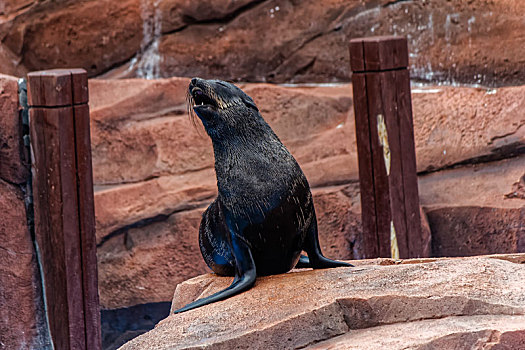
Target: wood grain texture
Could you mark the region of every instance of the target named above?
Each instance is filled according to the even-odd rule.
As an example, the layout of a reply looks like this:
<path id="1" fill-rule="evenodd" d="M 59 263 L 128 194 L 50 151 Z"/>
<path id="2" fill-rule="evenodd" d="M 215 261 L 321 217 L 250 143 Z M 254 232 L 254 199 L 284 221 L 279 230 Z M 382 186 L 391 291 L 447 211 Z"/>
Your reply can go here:
<path id="1" fill-rule="evenodd" d="M 408 69 L 395 72 L 396 77 L 397 99 L 400 133 L 400 139 L 402 140 L 400 152 L 402 156 L 403 170 L 403 185 L 405 193 L 405 208 L 407 225 L 408 243 L 408 249 L 410 257 L 429 257 L 431 252 L 430 241 L 430 237 L 423 237 L 424 231 L 421 226 L 421 218 L 419 204 L 418 181 L 417 176 L 414 134 L 413 120 L 411 104 L 410 81 Z"/>
<path id="2" fill-rule="evenodd" d="M 71 72 L 68 70 L 61 69 L 56 70 L 32 72 L 28 74 L 28 105 L 35 107 L 50 107 L 69 106 L 73 104 L 72 93 L 72 85 Z"/>
<path id="3" fill-rule="evenodd" d="M 90 138 L 87 73 L 81 69 L 64 69 L 29 73 L 28 78 L 28 95 L 30 103 L 30 128 L 33 159 L 33 182 L 35 209 L 35 233 L 40 250 L 44 276 L 45 292 L 50 329 L 55 349 L 101 349 L 100 316 L 98 293 L 92 166 Z"/>
<path id="4" fill-rule="evenodd" d="M 374 258 L 379 256 L 379 246 L 376 223 L 376 211 L 374 181 L 374 177 L 372 165 L 372 154 L 370 140 L 370 134 L 368 116 L 368 106 L 366 90 L 366 83 L 364 74 L 357 73 L 352 75 L 352 80 L 354 99 L 354 106 L 355 122 L 360 184 L 361 204 L 363 232 L 363 236 L 364 258 Z"/>
<path id="5" fill-rule="evenodd" d="M 71 69 L 70 71 L 72 79 L 72 96 L 73 104 L 78 105 L 76 104 L 88 103 L 89 99 L 88 87 L 88 83 L 87 72 L 83 69 Z"/>
<path id="6" fill-rule="evenodd" d="M 85 333 L 81 259 L 76 178 L 75 146 L 72 107 L 54 108 L 55 109 L 34 108 L 30 110 L 31 123 L 30 127 L 34 159 L 33 172 L 33 184 L 35 219 L 35 233 L 40 251 L 44 275 L 46 298 L 51 335 L 56 349 L 85 349 Z"/>
<path id="7" fill-rule="evenodd" d="M 399 253 L 399 258 L 409 258 L 407 238 L 407 231 L 405 209 L 405 202 L 402 157 L 402 141 L 400 137 L 399 119 L 396 92 L 395 71 L 387 71 L 376 74 L 380 77 L 380 93 L 381 103 L 383 107 L 384 119 L 386 126 L 386 134 L 388 138 L 388 144 L 390 155 L 390 170 L 387 176 L 387 184 L 389 196 L 391 218 L 395 231 Z"/>
<path id="8" fill-rule="evenodd" d="M 94 201 L 90 133 L 89 106 L 86 104 L 74 106 L 74 116 L 78 178 L 78 208 L 79 212 L 82 255 L 82 267 L 84 298 L 85 321 L 86 333 L 86 341 L 87 349 L 100 349 L 100 339 L 101 339 L 97 265 Z"/>
<path id="9" fill-rule="evenodd" d="M 352 39 L 349 46 L 351 63 L 356 124 L 356 135 L 358 151 L 364 238 L 364 245 L 368 251 L 373 252 L 372 246 L 377 245 L 376 257 L 390 257 L 394 250 L 391 250 L 391 234 L 394 230 L 400 258 L 423 257 L 430 255 L 430 248 L 425 242 L 430 242 L 429 236 L 423 239 L 422 234 L 417 181 L 415 152 L 408 67 L 408 51 L 406 38 L 389 36 Z M 371 233 L 375 226 L 371 223 L 375 223 L 376 235 Z"/>
<path id="10" fill-rule="evenodd" d="M 379 74 L 373 73 L 365 73 L 366 83 L 366 90 L 368 101 L 368 116 L 372 157 L 372 161 L 374 180 L 374 187 L 376 211 L 377 234 L 379 245 L 379 257 L 391 257 L 390 242 L 390 230 L 392 217 L 390 191 L 389 191 L 387 170 L 384 158 L 383 148 L 380 143 L 377 125 L 377 119 L 379 115 L 384 116 L 384 108 L 381 97 L 381 78 Z"/>
<path id="11" fill-rule="evenodd" d="M 352 39 L 349 43 L 350 61 L 351 69 L 354 73 L 361 72 L 365 71 L 364 55 L 363 46 L 363 39 Z"/>

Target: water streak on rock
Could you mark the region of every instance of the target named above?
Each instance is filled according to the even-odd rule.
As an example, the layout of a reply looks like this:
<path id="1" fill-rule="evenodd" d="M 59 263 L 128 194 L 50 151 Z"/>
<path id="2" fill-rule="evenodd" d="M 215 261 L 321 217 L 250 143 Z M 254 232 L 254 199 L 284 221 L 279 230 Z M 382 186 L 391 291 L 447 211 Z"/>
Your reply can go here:
<path id="1" fill-rule="evenodd" d="M 143 39 L 142 39 L 140 52 L 134 57 L 128 70 L 129 72 L 136 68 L 136 76 L 140 78 L 151 79 L 155 79 L 160 78 L 160 67 L 161 57 L 159 51 L 159 41 L 162 34 L 162 13 L 159 5 L 162 0 L 141 0 L 141 15 L 143 19 Z"/>

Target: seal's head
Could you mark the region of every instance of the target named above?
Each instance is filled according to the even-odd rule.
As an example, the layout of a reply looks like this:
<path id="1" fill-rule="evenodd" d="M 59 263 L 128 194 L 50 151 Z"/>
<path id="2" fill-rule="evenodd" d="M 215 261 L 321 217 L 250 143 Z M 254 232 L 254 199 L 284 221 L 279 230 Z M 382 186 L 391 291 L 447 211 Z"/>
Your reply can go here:
<path id="1" fill-rule="evenodd" d="M 249 96 L 236 86 L 230 83 L 218 80 L 208 80 L 197 78 L 192 78 L 188 90 L 190 116 L 193 112 L 199 117 L 212 140 L 222 135 L 227 135 L 232 136 L 232 133 L 240 132 L 248 126 L 258 124 L 259 119 L 262 119 L 254 102 Z"/>

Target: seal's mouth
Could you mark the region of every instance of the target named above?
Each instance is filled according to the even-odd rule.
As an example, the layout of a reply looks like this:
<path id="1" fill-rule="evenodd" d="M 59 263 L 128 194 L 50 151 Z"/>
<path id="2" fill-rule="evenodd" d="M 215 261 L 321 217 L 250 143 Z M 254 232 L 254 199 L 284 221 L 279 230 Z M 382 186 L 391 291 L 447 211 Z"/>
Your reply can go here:
<path id="1" fill-rule="evenodd" d="M 190 94 L 191 98 L 192 106 L 195 107 L 199 107 L 199 106 L 211 108 L 215 108 L 216 104 L 214 100 L 208 96 L 206 94 L 203 90 L 198 87 L 192 87 Z"/>

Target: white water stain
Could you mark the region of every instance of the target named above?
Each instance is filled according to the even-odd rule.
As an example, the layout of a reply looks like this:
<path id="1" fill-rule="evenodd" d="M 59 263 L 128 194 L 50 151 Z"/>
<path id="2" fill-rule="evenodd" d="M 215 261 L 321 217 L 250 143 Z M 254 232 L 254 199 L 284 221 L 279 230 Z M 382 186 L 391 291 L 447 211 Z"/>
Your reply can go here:
<path id="1" fill-rule="evenodd" d="M 140 78 L 151 79 L 155 79 L 160 78 L 160 68 L 161 56 L 159 50 L 159 43 L 162 32 L 162 13 L 160 7 L 161 0 L 141 0 L 141 16 L 143 20 L 143 38 L 141 44 L 140 52 L 132 59 L 128 71 L 136 70 L 136 76 Z"/>
<path id="2" fill-rule="evenodd" d="M 392 259 L 399 260 L 399 250 L 398 246 L 397 237 L 393 221 L 391 221 L 390 234 L 390 241 L 391 255 Z"/>
<path id="3" fill-rule="evenodd" d="M 415 88 L 410 91 L 414 94 L 434 93 L 438 93 L 442 91 L 441 89 L 419 89 Z"/>
<path id="4" fill-rule="evenodd" d="M 350 84 L 347 82 L 336 82 L 332 83 L 287 83 L 275 84 L 282 87 L 299 87 L 297 88 L 304 87 L 335 87 L 347 85 Z"/>
<path id="5" fill-rule="evenodd" d="M 389 146 L 387 129 L 383 114 L 377 114 L 377 129 L 379 141 L 380 145 L 382 146 L 385 165 L 386 172 L 388 177 L 390 175 L 391 161 L 391 154 Z"/>

